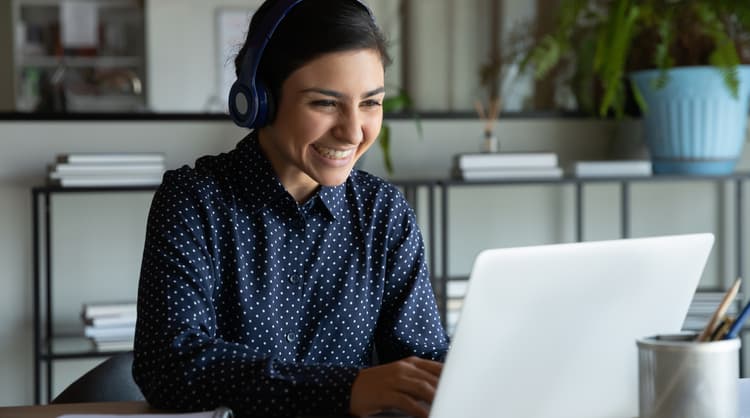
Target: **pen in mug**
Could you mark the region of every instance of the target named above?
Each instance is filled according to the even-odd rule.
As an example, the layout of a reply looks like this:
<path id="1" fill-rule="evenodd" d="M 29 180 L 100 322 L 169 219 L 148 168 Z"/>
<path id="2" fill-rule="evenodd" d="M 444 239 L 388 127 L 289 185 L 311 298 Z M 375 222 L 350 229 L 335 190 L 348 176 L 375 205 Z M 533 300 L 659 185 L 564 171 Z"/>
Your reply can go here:
<path id="1" fill-rule="evenodd" d="M 701 333 L 696 339 L 696 341 L 701 342 L 708 341 L 719 321 L 725 314 L 738 292 L 741 284 L 741 278 L 738 278 L 733 285 L 727 292 L 716 310 L 703 331 Z"/>
<path id="2" fill-rule="evenodd" d="M 710 336 L 709 341 L 716 341 L 724 339 L 733 322 L 733 317 L 729 316 L 725 316 Z"/>
<path id="3" fill-rule="evenodd" d="M 750 313 L 750 300 L 744 307 L 732 324 L 724 339 L 728 339 L 735 338 L 738 334 L 741 329 L 743 324 L 747 318 Z"/>

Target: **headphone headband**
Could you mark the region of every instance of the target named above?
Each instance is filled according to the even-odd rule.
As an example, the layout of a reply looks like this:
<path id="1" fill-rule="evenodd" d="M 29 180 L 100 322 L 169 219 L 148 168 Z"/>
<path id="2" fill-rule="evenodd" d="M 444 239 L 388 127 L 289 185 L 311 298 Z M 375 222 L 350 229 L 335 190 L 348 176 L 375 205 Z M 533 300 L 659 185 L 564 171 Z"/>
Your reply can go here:
<path id="1" fill-rule="evenodd" d="M 266 16 L 258 22 L 258 27 L 249 35 L 246 48 L 238 78 L 232 86 L 230 90 L 228 106 L 230 115 L 235 123 L 241 127 L 256 128 L 264 126 L 269 120 L 271 110 L 271 94 L 256 78 L 262 55 L 267 45 L 276 29 L 290 11 L 304 0 L 267 0 L 273 2 Z M 375 21 L 374 15 L 368 6 L 361 0 L 353 0 L 367 11 L 371 19 Z"/>

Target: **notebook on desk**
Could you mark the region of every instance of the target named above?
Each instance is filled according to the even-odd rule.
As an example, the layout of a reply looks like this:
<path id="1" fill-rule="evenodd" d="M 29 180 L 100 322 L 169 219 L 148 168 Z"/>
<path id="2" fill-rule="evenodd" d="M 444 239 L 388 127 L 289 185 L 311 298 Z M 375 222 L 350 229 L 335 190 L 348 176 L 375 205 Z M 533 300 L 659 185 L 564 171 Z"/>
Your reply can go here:
<path id="1" fill-rule="evenodd" d="M 482 252 L 475 261 L 462 311 L 429 416 L 436 418 L 537 417 L 634 417 L 638 415 L 637 358 L 636 338 L 680 330 L 714 240 L 711 233 L 675 236 L 490 250 Z"/>

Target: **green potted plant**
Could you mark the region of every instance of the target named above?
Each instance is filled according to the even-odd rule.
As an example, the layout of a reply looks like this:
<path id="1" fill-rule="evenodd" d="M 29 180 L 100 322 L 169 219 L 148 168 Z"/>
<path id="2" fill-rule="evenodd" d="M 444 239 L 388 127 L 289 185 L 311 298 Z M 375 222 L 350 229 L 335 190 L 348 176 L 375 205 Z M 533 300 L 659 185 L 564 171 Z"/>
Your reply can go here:
<path id="1" fill-rule="evenodd" d="M 389 114 L 400 112 L 408 112 L 414 118 L 417 128 L 418 133 L 421 139 L 422 133 L 421 124 L 417 114 L 413 109 L 412 102 L 409 96 L 405 90 L 399 88 L 395 94 L 386 95 L 382 105 L 384 116 L 387 118 Z M 394 170 L 391 154 L 391 130 L 387 120 L 384 120 L 377 140 L 382 151 L 384 167 L 389 175 L 393 174 Z"/>
<path id="2" fill-rule="evenodd" d="M 741 64 L 750 63 L 750 2 L 734 0 L 562 0 L 557 22 L 553 29 L 538 40 L 526 55 L 523 66 L 533 69 L 538 78 L 545 77 L 554 68 L 562 64 L 571 65 L 574 69 L 570 82 L 584 110 L 594 110 L 601 116 L 623 116 L 629 99 L 638 105 L 644 116 L 645 135 L 656 173 L 726 174 L 732 172 L 744 142 L 750 92 L 750 67 Z"/>

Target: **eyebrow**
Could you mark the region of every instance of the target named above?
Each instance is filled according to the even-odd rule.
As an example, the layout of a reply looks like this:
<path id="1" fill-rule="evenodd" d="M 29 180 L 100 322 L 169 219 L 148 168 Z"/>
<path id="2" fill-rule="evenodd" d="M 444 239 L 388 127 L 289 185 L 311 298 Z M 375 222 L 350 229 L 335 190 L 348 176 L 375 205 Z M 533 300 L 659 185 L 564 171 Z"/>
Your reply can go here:
<path id="1" fill-rule="evenodd" d="M 327 96 L 331 96 L 337 98 L 342 98 L 346 96 L 343 93 L 332 90 L 319 88 L 308 88 L 301 91 L 305 93 L 310 93 L 310 92 L 322 94 Z M 373 90 L 363 93 L 360 98 L 366 98 L 374 96 L 381 93 L 385 93 L 385 88 L 381 86 Z"/>

